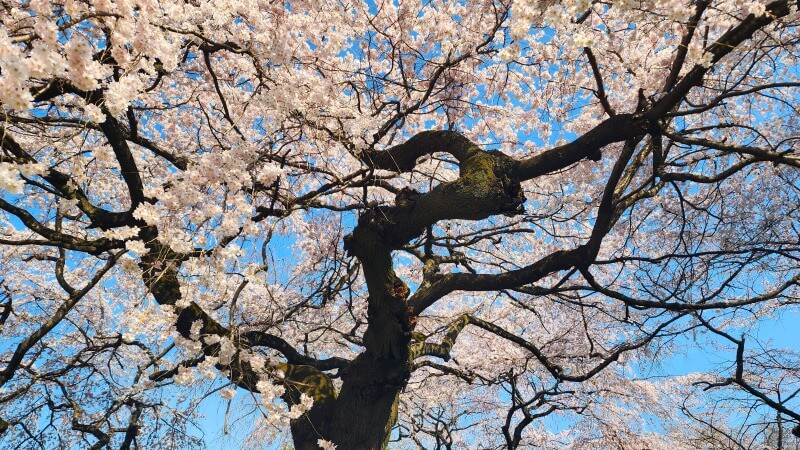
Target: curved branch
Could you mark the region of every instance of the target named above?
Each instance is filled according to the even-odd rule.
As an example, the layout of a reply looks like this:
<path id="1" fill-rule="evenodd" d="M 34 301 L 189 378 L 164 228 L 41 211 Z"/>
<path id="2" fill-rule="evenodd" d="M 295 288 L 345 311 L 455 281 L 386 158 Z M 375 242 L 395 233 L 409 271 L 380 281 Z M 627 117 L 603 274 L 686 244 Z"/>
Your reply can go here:
<path id="1" fill-rule="evenodd" d="M 785 16 L 790 13 L 789 5 L 787 0 L 779 0 L 769 3 L 766 7 L 765 14 L 757 17 L 753 14 L 749 14 L 743 21 L 723 34 L 717 41 L 707 48 L 705 52 L 711 54 L 712 58 L 708 66 L 696 65 L 663 97 L 657 101 L 646 114 L 651 121 L 656 121 L 662 118 L 682 101 L 692 88 L 699 85 L 705 75 L 713 65 L 735 49 L 738 45 L 752 37 L 756 32 L 777 19 Z"/>
<path id="2" fill-rule="evenodd" d="M 571 374 L 562 366 L 556 363 L 544 354 L 541 349 L 534 344 L 490 322 L 485 321 L 470 314 L 463 314 L 450 327 L 443 343 L 438 346 L 432 345 L 427 347 L 423 344 L 419 347 L 421 351 L 426 348 L 433 351 L 432 356 L 439 356 L 448 361 L 450 351 L 458 335 L 466 325 L 473 325 L 520 346 L 529 351 L 556 380 L 574 382 L 583 382 L 593 377 L 618 359 L 623 353 L 643 347 L 649 343 L 671 324 L 682 318 L 686 314 L 680 314 L 666 321 L 647 334 L 644 338 L 617 346 L 613 351 L 608 354 L 594 367 L 585 372 L 578 374 Z"/>
<path id="3" fill-rule="evenodd" d="M 0 373 L 0 387 L 8 382 L 13 376 L 25 356 L 29 350 L 62 321 L 78 302 L 96 286 L 107 272 L 113 267 L 119 257 L 126 252 L 119 252 L 110 258 L 102 268 L 98 270 L 85 286 L 79 290 L 73 291 L 67 300 L 59 306 L 53 314 L 34 332 L 26 338 L 18 345 L 5 368 Z"/>

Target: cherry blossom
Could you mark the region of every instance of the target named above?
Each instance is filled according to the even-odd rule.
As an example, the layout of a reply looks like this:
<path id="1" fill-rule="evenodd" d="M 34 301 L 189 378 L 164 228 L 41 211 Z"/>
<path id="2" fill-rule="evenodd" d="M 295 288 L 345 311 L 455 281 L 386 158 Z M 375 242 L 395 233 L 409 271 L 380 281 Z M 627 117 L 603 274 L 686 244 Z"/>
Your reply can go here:
<path id="1" fill-rule="evenodd" d="M 0 413 L 0 437 L 14 447 L 145 448 L 155 441 L 174 448 L 193 448 L 232 423 L 254 448 L 291 442 L 296 449 L 479 448 L 790 448 L 800 434 L 798 350 L 765 341 L 758 329 L 797 310 L 800 281 L 798 142 L 800 95 L 797 3 L 785 1 L 676 0 L 562 1 L 320 1 L 0 0 Z M 197 430 L 194 425 L 209 403 L 230 405 L 221 430 Z M 673 371 L 672 362 L 694 352 L 714 354 L 716 365 Z"/>

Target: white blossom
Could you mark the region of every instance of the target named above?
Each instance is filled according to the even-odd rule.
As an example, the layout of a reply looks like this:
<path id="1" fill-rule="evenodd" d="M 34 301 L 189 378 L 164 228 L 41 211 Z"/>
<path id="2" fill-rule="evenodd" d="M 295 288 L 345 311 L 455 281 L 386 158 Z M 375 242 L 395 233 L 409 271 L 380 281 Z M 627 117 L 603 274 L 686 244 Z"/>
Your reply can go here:
<path id="1" fill-rule="evenodd" d="M 148 249 L 146 247 L 145 243 L 139 240 L 130 240 L 125 243 L 126 249 L 130 251 L 136 255 L 140 257 L 145 255 L 148 253 Z"/>
<path id="2" fill-rule="evenodd" d="M 265 403 L 270 403 L 275 399 L 281 397 L 284 393 L 286 389 L 282 386 L 273 384 L 270 380 L 266 379 L 261 379 L 257 384 L 257 389 L 262 395 L 262 397 Z"/>
<path id="3" fill-rule="evenodd" d="M 297 419 L 310 410 L 313 404 L 313 398 L 302 392 L 299 403 L 292 405 L 288 414 L 286 415 L 291 419 Z"/>
<path id="4" fill-rule="evenodd" d="M 317 444 L 321 449 L 326 450 L 335 450 L 338 446 L 329 441 L 327 441 L 323 439 L 318 439 Z"/>
<path id="5" fill-rule="evenodd" d="M 229 400 L 233 399 L 236 394 L 236 389 L 232 388 L 227 388 L 220 390 L 220 395 L 223 399 L 228 400 Z"/>
<path id="6" fill-rule="evenodd" d="M 103 123 L 106 119 L 105 115 L 99 107 L 95 105 L 91 104 L 87 104 L 84 108 L 84 112 L 85 112 L 89 120 L 95 123 Z"/>
<path id="7" fill-rule="evenodd" d="M 0 165 L 0 190 L 2 190 L 14 194 L 18 194 L 22 193 L 24 186 L 24 181 L 20 178 L 18 169 L 15 164 L 1 162 Z"/>
<path id="8" fill-rule="evenodd" d="M 179 366 L 177 374 L 173 377 L 174 383 L 181 385 L 186 385 L 191 384 L 194 380 L 194 372 L 190 369 L 183 366 Z"/>

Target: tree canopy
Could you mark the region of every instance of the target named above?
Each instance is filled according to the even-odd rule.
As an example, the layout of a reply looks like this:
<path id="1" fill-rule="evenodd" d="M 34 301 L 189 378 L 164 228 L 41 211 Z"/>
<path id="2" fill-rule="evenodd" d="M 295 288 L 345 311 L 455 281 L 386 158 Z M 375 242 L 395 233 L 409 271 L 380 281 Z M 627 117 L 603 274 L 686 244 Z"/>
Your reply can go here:
<path id="1" fill-rule="evenodd" d="M 695 449 L 797 448 L 800 435 L 800 351 L 758 339 L 758 327 L 797 309 L 800 277 L 800 15 L 797 4 L 784 0 L 457 1 L 79 0 L 0 0 L 0 438 L 11 448 L 196 448 L 212 433 L 245 429 L 237 445 L 349 450 L 390 448 Z M 207 396 L 229 406 L 217 430 L 203 429 L 199 421 Z M 671 361 L 704 352 L 714 363 L 676 369 Z"/>

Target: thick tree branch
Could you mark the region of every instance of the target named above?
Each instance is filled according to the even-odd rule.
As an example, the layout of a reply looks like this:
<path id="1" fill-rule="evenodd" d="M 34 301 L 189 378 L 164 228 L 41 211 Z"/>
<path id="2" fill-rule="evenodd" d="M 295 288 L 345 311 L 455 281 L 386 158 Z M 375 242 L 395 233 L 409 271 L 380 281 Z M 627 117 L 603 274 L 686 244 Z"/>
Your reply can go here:
<path id="1" fill-rule="evenodd" d="M 533 283 L 552 273 L 589 264 L 591 260 L 591 254 L 587 246 L 581 246 L 574 249 L 556 251 L 534 263 L 522 268 L 498 274 L 486 274 L 454 273 L 443 275 L 441 279 L 428 287 L 418 290 L 409 300 L 413 314 L 418 315 L 442 297 L 454 291 L 490 291 L 508 289 Z"/>
<path id="2" fill-rule="evenodd" d="M 366 163 L 374 168 L 402 172 L 408 172 L 416 166 L 416 161 L 421 157 L 439 152 L 451 154 L 457 161 L 462 162 L 474 154 L 483 151 L 460 133 L 452 131 L 441 130 L 439 131 L 422 131 L 403 143 L 382 151 L 366 151 L 365 156 Z"/>
<path id="3" fill-rule="evenodd" d="M 584 159 L 599 161 L 601 157 L 601 149 L 610 144 L 624 141 L 643 134 L 650 129 L 650 122 L 641 115 L 631 114 L 619 114 L 604 121 L 572 142 L 561 146 L 550 149 L 530 158 L 518 161 L 512 175 L 521 180 L 528 180 L 564 169 Z"/>
<path id="4" fill-rule="evenodd" d="M 112 212 L 99 207 L 90 202 L 86 193 L 66 174 L 55 169 L 49 168 L 41 176 L 64 197 L 68 199 L 77 201 L 77 207 L 88 216 L 94 226 L 104 229 L 132 224 L 132 216 L 130 212 Z M 5 126 L 0 126 L 0 143 L 3 149 L 11 154 L 15 163 L 20 164 L 31 164 L 39 162 L 22 148 L 10 135 Z M 0 155 L 0 162 L 6 160 L 4 156 Z"/>
<path id="5" fill-rule="evenodd" d="M 118 240 L 114 240 L 106 238 L 100 238 L 93 240 L 86 240 L 54 230 L 45 226 L 26 210 L 18 207 L 0 198 L 0 208 L 17 217 L 30 230 L 46 239 L 50 242 L 69 250 L 79 251 L 94 255 L 99 255 L 114 249 L 123 247 L 123 243 Z"/>

